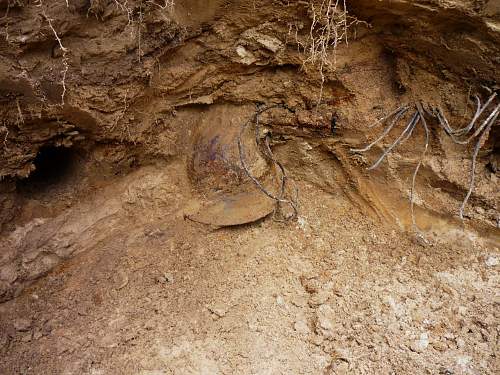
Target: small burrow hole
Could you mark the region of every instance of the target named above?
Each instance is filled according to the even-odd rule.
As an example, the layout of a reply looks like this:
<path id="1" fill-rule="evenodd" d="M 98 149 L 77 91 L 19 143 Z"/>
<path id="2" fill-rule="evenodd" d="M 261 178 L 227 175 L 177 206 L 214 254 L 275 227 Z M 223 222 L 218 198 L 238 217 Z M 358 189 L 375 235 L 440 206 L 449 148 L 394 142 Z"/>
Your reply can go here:
<path id="1" fill-rule="evenodd" d="M 75 169 L 78 163 L 79 157 L 78 153 L 75 148 L 60 147 L 52 146 L 43 146 L 38 152 L 33 162 L 35 169 L 27 178 L 18 181 L 17 187 L 19 191 L 36 193 L 34 192 L 44 191 L 49 188 L 58 186 L 67 182 L 73 177 Z"/>

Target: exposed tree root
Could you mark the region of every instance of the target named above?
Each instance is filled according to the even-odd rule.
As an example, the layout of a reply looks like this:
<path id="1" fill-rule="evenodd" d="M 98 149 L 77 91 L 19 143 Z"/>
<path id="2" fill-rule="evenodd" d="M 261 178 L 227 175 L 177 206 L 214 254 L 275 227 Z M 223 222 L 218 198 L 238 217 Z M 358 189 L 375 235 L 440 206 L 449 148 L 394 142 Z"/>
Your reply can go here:
<path id="1" fill-rule="evenodd" d="M 382 154 L 367 170 L 372 170 L 378 167 L 388 154 L 390 154 L 396 147 L 410 138 L 417 125 L 421 123 L 425 132 L 425 141 L 424 148 L 413 174 L 410 195 L 410 204 L 412 223 L 413 227 L 417 234 L 422 238 L 421 233 L 416 223 L 414 208 L 414 197 L 415 185 L 418 172 L 423 162 L 429 147 L 430 132 L 425 117 L 427 115 L 438 120 L 439 125 L 450 138 L 457 144 L 465 145 L 471 142 L 472 140 L 477 139 L 472 156 L 472 163 L 470 179 L 468 191 L 461 205 L 459 212 L 459 216 L 463 221 L 465 208 L 474 188 L 477 156 L 482 146 L 492 127 L 496 122 L 500 114 L 500 104 L 498 104 L 488 113 L 486 110 L 496 98 L 496 93 L 493 93 L 482 106 L 479 97 L 475 96 L 477 109 L 471 121 L 465 127 L 454 128 L 450 125 L 443 112 L 440 108 L 430 109 L 425 108 L 419 101 L 414 105 L 402 105 L 388 115 L 378 120 L 372 125 L 369 128 L 386 123 L 391 120 L 376 139 L 363 148 L 355 149 L 351 149 L 352 152 L 365 152 L 381 142 L 395 127 L 405 115 L 408 110 L 412 107 L 414 108 L 413 114 L 404 129 L 396 139 L 384 150 Z M 486 116 L 480 124 L 478 121 L 482 116 Z"/>
<path id="2" fill-rule="evenodd" d="M 280 186 L 277 195 L 271 192 L 263 186 L 261 182 L 252 174 L 245 160 L 245 156 L 244 147 L 242 141 L 242 137 L 247 127 L 253 122 L 256 124 L 255 135 L 257 146 L 261 146 L 259 126 L 259 115 L 271 109 L 278 107 L 284 107 L 281 105 L 273 105 L 262 109 L 258 109 L 250 119 L 241 126 L 237 141 L 241 166 L 245 173 L 257 187 L 261 191 L 267 196 L 276 202 L 276 207 L 274 213 L 275 220 L 280 221 L 286 221 L 295 219 L 298 214 L 298 205 L 297 197 L 298 193 L 296 188 L 295 196 L 286 197 L 286 184 L 288 180 L 284 166 L 274 157 L 269 144 L 270 135 L 266 133 L 264 140 L 264 152 L 262 152 L 266 159 L 272 163 L 280 175 Z M 292 215 L 284 215 L 282 212 L 282 205 L 287 205 L 291 207 L 292 211 Z"/>

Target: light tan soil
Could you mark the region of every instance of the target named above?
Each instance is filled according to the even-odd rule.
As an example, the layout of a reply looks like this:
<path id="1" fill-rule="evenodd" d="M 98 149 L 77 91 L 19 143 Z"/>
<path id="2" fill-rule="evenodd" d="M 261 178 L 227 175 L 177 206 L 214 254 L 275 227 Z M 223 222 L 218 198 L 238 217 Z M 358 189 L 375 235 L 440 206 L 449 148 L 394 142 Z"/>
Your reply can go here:
<path id="1" fill-rule="evenodd" d="M 498 228 L 500 144 L 498 123 L 493 126 L 478 156 L 475 187 L 463 223 L 456 215 L 469 186 L 472 147 L 454 144 L 430 117 L 430 147 L 416 181 L 415 216 L 423 238 L 412 231 L 409 198 L 412 174 L 425 145 L 422 126 L 374 171 L 365 170 L 397 136 L 396 131 L 365 155 L 349 151 L 367 144 L 380 134 L 381 127 L 368 128 L 373 121 L 404 103 L 422 101 L 425 105 L 442 107 L 452 124 L 464 126 L 475 111 L 470 95 L 477 94 L 483 101 L 499 86 L 500 11 L 494 1 L 349 1 L 350 14 L 362 21 L 349 33 L 349 42 L 330 52 L 320 106 L 321 79 L 317 67 L 302 64 L 307 55 L 296 46 L 307 39 L 311 22 L 310 1 L 177 1 L 173 8 L 162 10 L 159 3 L 98 1 L 25 3 L 0 1 L 2 39 L 0 47 L 0 374 L 494 374 L 498 373 L 500 232 Z M 270 138 L 272 151 L 288 172 L 290 190 L 298 188 L 298 218 L 282 223 L 267 215 L 271 202 L 254 187 L 241 167 L 236 143 L 241 126 L 253 116 L 258 105 L 282 105 L 260 115 L 259 122 Z M 193 218 L 210 215 L 208 202 L 222 203 L 233 191 L 246 191 L 255 205 L 237 204 L 225 220 L 255 222 L 222 228 L 196 223 Z M 250 170 L 276 192 L 276 178 L 253 142 L 253 123 L 243 135 Z M 65 55 L 54 37 L 54 29 L 67 50 Z M 64 61 L 68 64 L 62 105 Z"/>

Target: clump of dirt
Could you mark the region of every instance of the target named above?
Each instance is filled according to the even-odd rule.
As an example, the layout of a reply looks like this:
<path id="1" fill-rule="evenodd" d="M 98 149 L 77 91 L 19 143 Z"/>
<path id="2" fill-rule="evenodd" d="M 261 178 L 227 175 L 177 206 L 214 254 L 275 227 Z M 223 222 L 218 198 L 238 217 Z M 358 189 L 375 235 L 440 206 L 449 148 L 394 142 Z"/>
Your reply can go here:
<path id="1" fill-rule="evenodd" d="M 438 108 L 454 128 L 465 126 L 476 114 L 475 101 L 492 98 L 491 106 L 477 121 L 484 124 L 498 105 L 500 10 L 494 1 L 380 1 L 350 0 L 342 4 L 327 0 L 291 1 L 190 0 L 180 1 L 0 1 L 0 159 L 0 348 L 2 373 L 144 373 L 413 373 L 416 367 L 431 373 L 494 373 L 498 315 L 493 296 L 498 293 L 499 223 L 499 130 L 497 118 L 487 128 L 475 163 L 474 186 L 462 221 L 457 214 L 470 186 L 474 144 L 459 145 L 443 130 L 436 112 Z M 428 128 L 419 125 L 375 170 L 365 170 L 391 145 L 412 118 L 406 118 L 366 153 L 351 152 L 373 142 L 384 130 L 370 124 L 406 104 L 424 110 Z M 297 198 L 298 218 L 277 222 L 276 203 L 291 202 Z M 413 234 L 409 198 L 415 203 L 414 219 L 423 237 Z M 421 167 L 411 194 L 413 171 L 420 161 Z M 244 158 L 237 145 L 243 136 Z M 268 198 L 263 189 L 284 200 Z"/>

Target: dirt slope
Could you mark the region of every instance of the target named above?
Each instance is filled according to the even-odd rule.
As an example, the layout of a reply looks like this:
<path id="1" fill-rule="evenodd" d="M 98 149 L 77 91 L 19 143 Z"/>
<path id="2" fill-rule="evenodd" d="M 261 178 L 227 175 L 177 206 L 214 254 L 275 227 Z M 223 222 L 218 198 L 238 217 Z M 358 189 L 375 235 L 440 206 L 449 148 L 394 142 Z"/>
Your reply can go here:
<path id="1" fill-rule="evenodd" d="M 336 47 L 320 48 L 326 1 L 234 1 L 225 0 L 158 2 L 90 0 L 29 2 L 0 0 L 0 31 L 0 289 L 0 374 L 296 374 L 387 373 L 494 374 L 498 367 L 498 300 L 500 135 L 496 117 L 484 134 L 476 164 L 474 189 L 461 221 L 457 213 L 469 188 L 474 144 L 456 145 L 441 127 L 433 110 L 440 107 L 453 127 L 465 126 L 475 114 L 474 96 L 496 108 L 499 76 L 500 10 L 495 1 L 347 1 L 349 30 Z M 195 222 L 200 212 L 210 218 L 209 202 L 237 207 L 223 219 L 230 222 L 266 215 L 273 204 L 255 187 L 242 166 L 237 136 L 243 137 L 249 170 L 277 195 L 277 182 L 271 161 L 256 141 L 269 141 L 269 148 L 288 173 L 287 200 L 297 187 L 298 218 L 280 224 L 269 215 L 252 224 L 218 229 Z M 403 104 L 425 109 L 428 128 L 421 121 L 408 137 L 376 170 L 366 170 L 397 137 L 404 123 L 367 153 L 351 152 L 373 141 L 383 130 L 371 123 Z M 245 133 L 239 130 L 258 110 L 274 106 L 260 115 L 258 130 L 252 122 Z M 251 207 L 234 199 L 233 190 L 250 194 Z M 422 158 L 413 196 L 410 191 L 414 168 Z M 416 234 L 410 211 L 410 195 L 415 202 Z M 429 148 L 422 159 L 428 129 Z"/>

